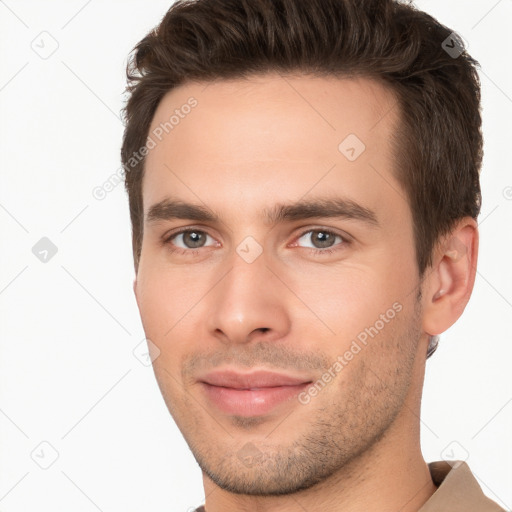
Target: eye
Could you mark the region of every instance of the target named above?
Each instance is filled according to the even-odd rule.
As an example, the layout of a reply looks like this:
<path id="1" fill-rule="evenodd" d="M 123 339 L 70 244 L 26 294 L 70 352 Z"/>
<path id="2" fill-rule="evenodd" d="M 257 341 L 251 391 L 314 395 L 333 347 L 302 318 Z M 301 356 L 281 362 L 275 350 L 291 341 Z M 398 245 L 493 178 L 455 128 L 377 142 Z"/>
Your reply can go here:
<path id="1" fill-rule="evenodd" d="M 312 249 L 316 253 L 330 253 L 337 249 L 336 246 L 348 244 L 350 242 L 340 235 L 332 231 L 325 229 L 311 229 L 299 235 L 301 236 L 297 240 L 296 245 Z"/>
<path id="2" fill-rule="evenodd" d="M 310 229 L 303 232 L 292 246 L 296 246 L 303 247 L 310 250 L 315 254 L 329 254 L 342 248 L 350 244 L 350 240 L 333 231 L 326 229 L 319 228 L 317 229 Z M 172 233 L 163 239 L 163 244 L 169 247 L 170 251 L 182 254 L 194 254 L 202 248 L 218 245 L 218 242 L 204 231 L 199 229 L 188 228 Z"/>
<path id="3" fill-rule="evenodd" d="M 216 241 L 209 235 L 205 232 L 197 229 L 185 229 L 173 233 L 164 240 L 164 244 L 174 246 L 171 250 L 177 250 L 182 253 L 189 252 L 194 252 L 194 249 L 215 245 Z"/>

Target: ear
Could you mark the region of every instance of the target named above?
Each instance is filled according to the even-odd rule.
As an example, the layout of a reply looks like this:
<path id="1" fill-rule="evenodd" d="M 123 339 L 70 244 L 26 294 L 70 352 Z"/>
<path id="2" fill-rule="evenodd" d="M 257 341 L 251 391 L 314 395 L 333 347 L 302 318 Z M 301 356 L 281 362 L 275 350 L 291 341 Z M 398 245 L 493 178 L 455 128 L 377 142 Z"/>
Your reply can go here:
<path id="1" fill-rule="evenodd" d="M 138 305 L 137 287 L 137 275 L 134 279 L 133 284 L 133 291 Z"/>
<path id="2" fill-rule="evenodd" d="M 472 217 L 465 217 L 457 223 L 454 229 L 437 244 L 434 254 L 432 267 L 426 270 L 427 274 L 423 282 L 423 331 L 431 335 L 440 334 L 449 328 L 462 314 L 468 302 L 472 292 L 476 273 L 479 237 L 477 223 Z"/>

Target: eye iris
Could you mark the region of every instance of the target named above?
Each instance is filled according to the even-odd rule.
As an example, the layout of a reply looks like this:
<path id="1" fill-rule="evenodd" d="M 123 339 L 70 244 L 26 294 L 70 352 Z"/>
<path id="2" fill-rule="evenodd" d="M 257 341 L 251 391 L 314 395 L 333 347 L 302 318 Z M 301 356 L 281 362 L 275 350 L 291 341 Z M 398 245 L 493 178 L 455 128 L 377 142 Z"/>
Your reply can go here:
<path id="1" fill-rule="evenodd" d="M 193 231 L 183 233 L 183 239 L 186 246 L 190 248 L 194 248 L 201 247 L 205 241 L 205 237 L 204 233 L 197 232 Z"/>
<path id="2" fill-rule="evenodd" d="M 335 235 L 331 233 L 320 231 L 314 231 L 312 237 L 313 244 L 317 247 L 320 248 L 330 247 L 334 243 Z"/>

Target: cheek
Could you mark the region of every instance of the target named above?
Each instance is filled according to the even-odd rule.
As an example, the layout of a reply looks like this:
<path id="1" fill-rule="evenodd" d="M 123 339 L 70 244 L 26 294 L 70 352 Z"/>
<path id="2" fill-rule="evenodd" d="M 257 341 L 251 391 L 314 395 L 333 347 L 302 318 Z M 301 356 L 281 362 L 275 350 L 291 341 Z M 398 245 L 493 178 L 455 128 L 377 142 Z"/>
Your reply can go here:
<path id="1" fill-rule="evenodd" d="M 150 340 L 158 348 L 158 355 L 153 362 L 153 369 L 156 379 L 166 403 L 173 417 L 179 407 L 181 382 L 181 361 L 189 349 L 190 341 L 195 336 L 187 321 L 187 311 L 191 309 L 190 302 L 187 298 L 187 288 L 183 287 L 176 275 L 173 280 L 168 271 L 151 268 L 151 271 L 143 267 L 139 269 L 138 286 L 138 304 L 146 338 Z"/>
<path id="2" fill-rule="evenodd" d="M 177 270 L 172 271 L 154 264 L 140 264 L 137 280 L 137 301 L 146 336 L 157 345 L 163 356 L 168 352 L 171 345 L 175 354 L 180 352 L 180 344 L 186 345 L 185 340 L 192 336 L 194 332 L 185 332 L 190 324 L 187 319 L 192 313 L 194 306 L 205 293 L 199 285 L 201 281 L 196 279 L 192 280 L 186 278 Z"/>
<path id="3" fill-rule="evenodd" d="M 306 270 L 289 272 L 285 279 L 290 283 L 290 288 L 297 291 L 300 302 L 296 301 L 294 315 L 296 323 L 301 324 L 300 330 L 321 329 L 329 338 L 329 333 L 338 337 L 340 346 L 348 343 L 363 331 L 378 322 L 380 328 L 382 321 L 394 318 L 402 297 L 398 278 L 391 273 L 392 265 L 386 265 L 381 258 L 373 265 L 344 263 L 336 267 L 330 266 L 311 266 Z M 312 311 L 319 322 L 311 322 L 312 315 Z M 384 320 L 381 319 L 381 314 L 385 316 Z M 311 312 L 305 311 L 305 307 Z"/>

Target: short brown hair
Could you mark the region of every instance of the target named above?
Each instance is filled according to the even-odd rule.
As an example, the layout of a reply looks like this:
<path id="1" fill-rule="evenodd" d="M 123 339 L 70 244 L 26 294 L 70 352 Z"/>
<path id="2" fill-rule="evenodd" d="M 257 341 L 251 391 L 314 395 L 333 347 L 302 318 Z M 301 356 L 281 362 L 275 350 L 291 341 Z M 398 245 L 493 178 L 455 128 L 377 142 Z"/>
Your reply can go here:
<path id="1" fill-rule="evenodd" d="M 210 81 L 220 79 L 242 78 L 269 72 L 298 73 L 341 77 L 360 76 L 376 79 L 391 88 L 397 100 L 400 122 L 392 142 L 396 163 L 395 176 L 404 189 L 412 212 L 417 263 L 420 277 L 432 262 L 432 254 L 436 241 L 451 230 L 457 220 L 465 216 L 477 217 L 480 211 L 481 197 L 479 175 L 483 152 L 480 107 L 480 84 L 477 72 L 478 63 L 466 53 L 458 36 L 429 15 L 410 5 L 393 0 L 178 0 L 168 11 L 159 25 L 137 44 L 128 62 L 127 71 L 129 99 L 124 110 L 126 125 L 121 152 L 130 209 L 134 262 L 137 271 L 141 252 L 143 232 L 142 182 L 144 173 L 144 158 L 132 159 L 146 143 L 151 122 L 160 101 L 167 92 L 188 81 Z"/>

